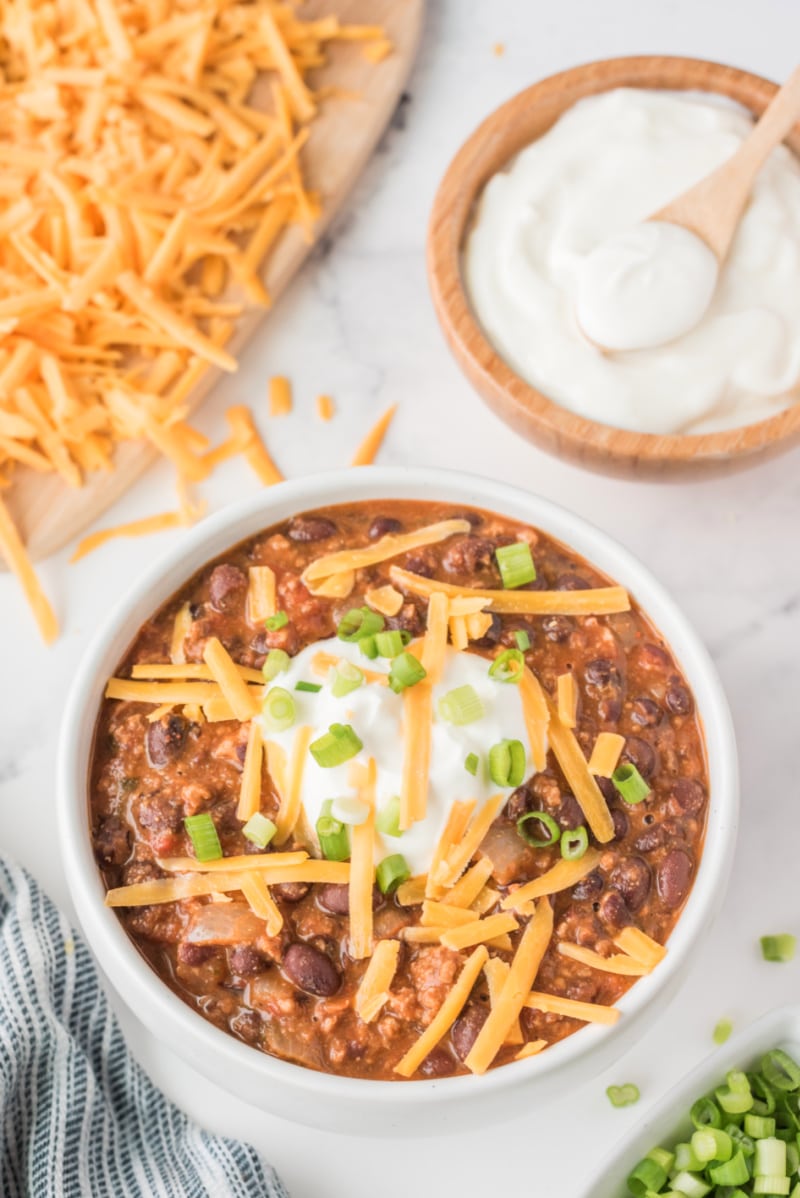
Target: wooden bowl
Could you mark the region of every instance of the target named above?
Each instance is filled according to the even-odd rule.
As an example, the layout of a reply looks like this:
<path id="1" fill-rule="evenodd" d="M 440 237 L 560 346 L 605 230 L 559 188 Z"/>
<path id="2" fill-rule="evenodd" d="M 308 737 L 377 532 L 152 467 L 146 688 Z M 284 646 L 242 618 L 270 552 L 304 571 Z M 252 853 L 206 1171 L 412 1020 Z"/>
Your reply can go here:
<path id="1" fill-rule="evenodd" d="M 783 451 L 800 442 L 800 403 L 764 421 L 729 430 L 699 435 L 655 435 L 615 428 L 583 417 L 565 409 L 519 377 L 490 344 L 470 306 L 462 276 L 461 253 L 477 201 L 487 181 L 506 166 L 515 155 L 550 128 L 562 113 L 584 97 L 622 86 L 711 92 L 730 98 L 758 116 L 778 89 L 774 83 L 745 71 L 707 61 L 673 57 L 642 56 L 607 60 L 583 65 L 548 78 L 513 97 L 483 122 L 460 149 L 444 176 L 433 205 L 428 234 L 428 272 L 435 308 L 446 338 L 460 366 L 486 402 L 505 421 L 544 450 L 610 474 L 669 479 L 740 468 L 757 459 Z M 798 126 L 787 142 L 800 155 L 800 130 Z"/>

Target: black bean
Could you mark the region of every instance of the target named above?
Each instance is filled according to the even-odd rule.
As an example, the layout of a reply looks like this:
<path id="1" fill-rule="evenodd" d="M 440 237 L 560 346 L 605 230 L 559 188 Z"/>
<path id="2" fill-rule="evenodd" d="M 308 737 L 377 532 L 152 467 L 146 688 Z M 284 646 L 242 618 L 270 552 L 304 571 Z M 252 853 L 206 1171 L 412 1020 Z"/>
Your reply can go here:
<path id="1" fill-rule="evenodd" d="M 241 944 L 230 948 L 228 955 L 228 962 L 231 973 L 240 977 L 251 977 L 263 971 L 266 967 L 267 963 L 264 957 L 255 949 L 251 945 Z"/>
<path id="2" fill-rule="evenodd" d="M 598 718 L 603 722 L 615 724 L 619 721 L 622 713 L 622 698 L 620 692 L 601 699 L 598 705 Z"/>
<path id="3" fill-rule="evenodd" d="M 402 522 L 395 518 L 379 516 L 373 519 L 369 527 L 368 534 L 370 539 L 378 539 L 390 535 L 402 532 L 403 528 Z"/>
<path id="4" fill-rule="evenodd" d="M 450 542 L 442 558 L 442 566 L 450 573 L 470 575 L 489 569 L 493 566 L 496 543 L 486 538 L 473 535 L 469 535 L 456 538 Z"/>
<path id="5" fill-rule="evenodd" d="M 619 797 L 613 782 L 610 778 L 603 777 L 595 775 L 595 781 L 607 803 L 611 804 Z"/>
<path id="6" fill-rule="evenodd" d="M 433 578 L 436 571 L 436 563 L 427 555 L 420 553 L 408 553 L 403 564 L 405 569 L 422 577 Z"/>
<path id="7" fill-rule="evenodd" d="M 670 656 L 662 647 L 652 644 L 645 644 L 640 647 L 638 653 L 638 659 L 639 665 L 646 669 L 659 670 L 665 670 L 670 667 L 671 661 Z"/>
<path id="8" fill-rule="evenodd" d="M 602 920 L 607 927 L 613 930 L 617 930 L 630 925 L 633 921 L 632 917 L 623 897 L 617 889 L 609 889 L 601 898 L 599 902 L 599 913 Z"/>
<path id="9" fill-rule="evenodd" d="M 262 1017 L 254 1010 L 240 1010 L 230 1021 L 230 1027 L 233 1032 L 248 1044 L 255 1045 L 260 1043 L 264 1026 Z"/>
<path id="10" fill-rule="evenodd" d="M 629 910 L 636 913 L 645 903 L 649 894 L 651 885 L 651 870 L 646 861 L 639 857 L 630 857 L 621 861 L 611 873 L 609 881 L 611 886 L 621 894 Z"/>
<path id="11" fill-rule="evenodd" d="M 302 900 L 309 893 L 310 887 L 310 883 L 300 882 L 289 882 L 275 885 L 271 888 L 273 896 L 290 903 L 294 903 Z"/>
<path id="12" fill-rule="evenodd" d="M 613 681 L 618 683 L 619 675 L 613 663 L 609 659 L 601 658 L 596 658 L 587 663 L 584 670 L 584 675 L 587 683 L 599 687 L 606 687 Z"/>
<path id="13" fill-rule="evenodd" d="M 700 814 L 706 802 L 706 794 L 704 786 L 699 780 L 692 778 L 679 778 L 674 781 L 669 792 L 668 808 L 672 814 L 696 816 Z"/>
<path id="14" fill-rule="evenodd" d="M 543 618 L 542 623 L 542 630 L 546 638 L 553 643 L 564 643 L 570 638 L 574 625 L 574 623 L 571 618 L 560 615 L 551 615 Z"/>
<path id="15" fill-rule="evenodd" d="M 182 804 L 169 796 L 157 793 L 143 797 L 136 808 L 136 817 L 140 826 L 154 832 L 176 832 L 183 826 L 184 812 Z"/>
<path id="16" fill-rule="evenodd" d="M 573 830 L 585 823 L 582 809 L 572 794 L 566 794 L 562 798 L 556 817 L 558 824 L 562 829 Z"/>
<path id="17" fill-rule="evenodd" d="M 211 958 L 216 951 L 214 947 L 205 945 L 196 944 L 186 941 L 178 943 L 177 954 L 177 958 L 180 963 L 186 966 L 193 967 L 199 967 Z"/>
<path id="18" fill-rule="evenodd" d="M 491 621 L 491 623 L 483 637 L 479 638 L 472 642 L 473 646 L 481 648 L 492 648 L 499 642 L 502 634 L 503 628 L 501 617 L 496 613 L 489 613 Z"/>
<path id="19" fill-rule="evenodd" d="M 622 759 L 626 759 L 635 766 L 644 779 L 650 779 L 656 771 L 657 758 L 655 748 L 648 742 L 641 738 L 634 736 L 627 736 Z"/>
<path id="20" fill-rule="evenodd" d="M 629 827 L 629 820 L 626 812 L 617 806 L 610 811 L 614 827 L 614 834 L 611 843 L 617 843 L 623 840 L 628 833 Z"/>
<path id="21" fill-rule="evenodd" d="M 488 1008 L 476 1002 L 471 1002 L 465 1008 L 460 1016 L 452 1026 L 450 1037 L 454 1049 L 459 1059 L 464 1061 L 469 1053 L 488 1015 Z"/>
<path id="22" fill-rule="evenodd" d="M 663 715 L 661 708 L 654 700 L 646 696 L 640 696 L 633 700 L 631 711 L 631 721 L 641 727 L 655 727 L 660 723 Z"/>
<path id="23" fill-rule="evenodd" d="M 181 754 L 188 734 L 188 721 L 178 714 L 170 714 L 164 718 L 149 724 L 146 735 L 146 745 L 148 758 L 151 765 L 157 768 L 162 768 Z"/>
<path id="24" fill-rule="evenodd" d="M 333 521 L 325 517 L 315 516 L 296 516 L 290 520 L 287 530 L 287 535 L 292 541 L 302 543 L 310 543 L 325 540 L 336 534 L 337 528 Z"/>
<path id="25" fill-rule="evenodd" d="M 688 854 L 680 849 L 671 849 L 658 866 L 657 873 L 657 886 L 659 895 L 662 901 L 667 907 L 674 909 L 681 905 L 688 892 L 691 880 L 692 870 L 692 861 Z"/>
<path id="26" fill-rule="evenodd" d="M 577 901 L 595 900 L 603 891 L 604 884 L 602 876 L 597 870 L 593 870 L 574 886 L 572 892 L 572 898 Z"/>
<path id="27" fill-rule="evenodd" d="M 508 799 L 504 812 L 508 819 L 515 822 L 523 815 L 533 810 L 535 805 L 535 796 L 528 787 L 523 785 L 515 790 Z"/>
<path id="28" fill-rule="evenodd" d="M 406 603 L 400 610 L 397 615 L 386 619 L 386 627 L 391 630 L 396 629 L 409 632 L 413 636 L 417 636 L 423 633 L 425 629 L 425 620 L 421 612 L 414 603 Z"/>
<path id="29" fill-rule="evenodd" d="M 317 893 L 317 903 L 324 910 L 332 914 L 341 915 L 347 915 L 349 911 L 349 888 L 347 884 L 336 884 L 330 883 L 322 886 Z"/>
<path id="30" fill-rule="evenodd" d="M 283 958 L 282 968 L 289 980 L 297 987 L 315 996 L 327 997 L 336 993 L 341 985 L 341 977 L 328 956 L 308 944 L 297 942 L 290 945 Z"/>
<path id="31" fill-rule="evenodd" d="M 432 1050 L 419 1066 L 419 1071 L 423 1076 L 432 1078 L 449 1076 L 454 1072 L 456 1064 L 450 1053 L 440 1045 Z"/>
<path id="32" fill-rule="evenodd" d="M 130 855 L 131 834 L 129 829 L 118 816 L 111 815 L 103 819 L 94 833 L 93 838 L 95 855 L 101 864 L 112 865 L 123 865 Z"/>
<path id="33" fill-rule="evenodd" d="M 216 611 L 223 612 L 230 610 L 238 604 L 243 604 L 248 587 L 248 580 L 245 574 L 236 566 L 226 563 L 222 563 L 214 568 L 209 579 L 209 596 L 211 605 Z"/>
<path id="34" fill-rule="evenodd" d="M 591 585 L 587 580 L 576 574 L 572 573 L 563 573 L 557 577 L 555 584 L 554 589 L 561 591 L 574 591 L 591 589 Z"/>
<path id="35" fill-rule="evenodd" d="M 692 712 L 693 704 L 692 697 L 687 687 L 678 679 L 671 679 L 665 695 L 665 705 L 672 714 L 679 715 L 686 715 Z"/>
<path id="36" fill-rule="evenodd" d="M 668 835 L 662 824 L 653 824 L 644 831 L 636 840 L 634 846 L 637 851 L 647 853 L 652 852 L 666 844 Z"/>

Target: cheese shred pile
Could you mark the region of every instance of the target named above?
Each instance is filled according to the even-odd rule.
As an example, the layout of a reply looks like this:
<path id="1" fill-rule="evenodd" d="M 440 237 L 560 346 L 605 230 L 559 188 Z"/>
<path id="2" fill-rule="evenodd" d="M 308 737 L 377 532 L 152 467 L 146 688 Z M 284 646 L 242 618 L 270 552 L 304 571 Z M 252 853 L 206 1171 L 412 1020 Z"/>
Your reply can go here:
<path id="1" fill-rule="evenodd" d="M 0 487 L 9 488 L 20 465 L 80 488 L 88 472 L 112 469 L 114 449 L 120 441 L 145 440 L 173 461 L 182 480 L 198 483 L 213 467 L 205 439 L 186 423 L 188 398 L 210 366 L 235 371 L 236 359 L 224 348 L 245 306 L 270 304 L 260 276 L 265 260 L 287 224 L 301 224 L 310 241 L 320 202 L 305 187 L 298 157 L 322 98 L 309 87 L 307 72 L 324 64 L 331 41 L 360 41 L 382 55 L 386 42 L 380 27 L 341 25 L 336 16 L 303 21 L 289 4 L 258 0 L 248 3 L 178 0 L 11 0 L 0 6 Z M 31 593 L 37 588 L 22 546 L 2 511 L 0 551 Z M 46 639 L 55 636 L 55 619 L 40 593 L 33 606 Z"/>

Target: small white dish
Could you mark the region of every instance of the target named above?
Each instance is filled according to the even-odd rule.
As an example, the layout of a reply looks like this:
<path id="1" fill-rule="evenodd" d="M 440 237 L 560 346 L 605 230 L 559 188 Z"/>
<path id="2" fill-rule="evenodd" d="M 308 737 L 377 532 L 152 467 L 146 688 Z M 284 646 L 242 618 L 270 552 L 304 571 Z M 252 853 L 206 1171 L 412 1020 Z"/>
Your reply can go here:
<path id="1" fill-rule="evenodd" d="M 231 507 L 197 525 L 121 598 L 86 652 L 71 691 L 62 726 L 58 766 L 58 803 L 61 846 L 72 895 L 85 935 L 110 982 L 152 1034 L 169 1045 L 198 1070 L 239 1097 L 279 1116 L 328 1130 L 378 1135 L 438 1135 L 459 1132 L 519 1113 L 521 1100 L 547 1102 L 596 1076 L 644 1034 L 681 984 L 723 899 L 734 850 L 738 815 L 738 775 L 735 741 L 727 703 L 710 656 L 668 593 L 630 553 L 593 526 L 542 498 L 494 481 L 455 472 L 371 467 L 314 476 L 273 487 L 249 501 Z M 670 940 L 668 956 L 653 974 L 639 980 L 618 1004 L 623 1015 L 615 1027 L 587 1026 L 536 1057 L 502 1066 L 483 1075 L 403 1082 L 358 1080 L 314 1071 L 262 1054 L 206 1021 L 171 991 L 148 966 L 112 910 L 104 906 L 104 887 L 93 854 L 89 831 L 87 781 L 96 718 L 106 684 L 142 624 L 203 565 L 253 533 L 302 511 L 352 501 L 380 502 L 389 498 L 427 500 L 479 506 L 537 526 L 563 542 L 629 590 L 669 644 L 693 692 L 705 733 L 711 796 L 704 852 L 691 894 Z"/>

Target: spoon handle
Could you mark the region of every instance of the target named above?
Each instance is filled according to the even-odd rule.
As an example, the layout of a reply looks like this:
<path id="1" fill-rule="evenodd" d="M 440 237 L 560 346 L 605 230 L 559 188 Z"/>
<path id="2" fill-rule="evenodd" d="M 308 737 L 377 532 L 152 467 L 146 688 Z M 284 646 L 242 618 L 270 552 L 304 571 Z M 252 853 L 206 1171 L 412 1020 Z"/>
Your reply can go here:
<path id="1" fill-rule="evenodd" d="M 797 67 L 775 96 L 738 150 L 718 168 L 689 190 L 669 203 L 651 218 L 682 225 L 703 238 L 721 263 L 726 256 L 745 207 L 755 178 L 774 147 L 782 142 L 800 117 L 800 67 Z"/>

